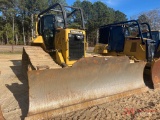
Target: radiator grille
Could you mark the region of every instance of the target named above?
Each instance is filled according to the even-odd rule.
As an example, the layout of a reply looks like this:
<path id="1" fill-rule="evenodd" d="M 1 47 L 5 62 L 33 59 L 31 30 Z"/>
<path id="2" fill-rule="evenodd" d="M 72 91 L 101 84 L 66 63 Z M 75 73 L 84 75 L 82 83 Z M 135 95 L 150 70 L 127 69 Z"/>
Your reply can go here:
<path id="1" fill-rule="evenodd" d="M 84 55 L 84 35 L 82 34 L 83 35 L 73 34 L 69 34 L 69 60 L 77 60 L 83 57 Z M 79 38 L 77 38 L 78 35 Z"/>

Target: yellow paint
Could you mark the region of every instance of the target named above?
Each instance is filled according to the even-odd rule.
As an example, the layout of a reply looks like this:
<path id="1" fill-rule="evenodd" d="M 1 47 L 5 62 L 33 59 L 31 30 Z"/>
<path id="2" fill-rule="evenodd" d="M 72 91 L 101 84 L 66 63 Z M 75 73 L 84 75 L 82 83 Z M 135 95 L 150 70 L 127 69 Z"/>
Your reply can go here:
<path id="1" fill-rule="evenodd" d="M 56 59 L 57 63 L 61 65 L 62 63 L 66 63 L 65 62 L 63 58 L 62 53 L 57 50 L 56 51 Z"/>
<path id="2" fill-rule="evenodd" d="M 144 48 L 143 49 L 144 45 L 140 44 L 141 49 L 144 51 L 146 50 Z"/>
<path id="3" fill-rule="evenodd" d="M 107 53 L 108 53 L 107 46 L 108 48 L 108 44 L 101 44 L 100 43 L 96 44 L 96 46 L 94 48 L 93 52 L 98 54 Z"/>
<path id="4" fill-rule="evenodd" d="M 59 64 L 65 63 L 69 66 L 71 66 L 78 60 L 69 60 L 69 38 L 68 34 L 69 34 L 71 30 L 76 31 L 83 33 L 84 37 L 84 50 L 85 52 L 87 48 L 86 35 L 86 34 L 84 30 L 74 29 L 69 29 L 57 28 L 54 37 L 55 35 L 54 39 L 54 43 L 53 43 L 55 47 L 55 52 L 56 52 L 55 56 L 52 57 L 56 59 L 54 60 Z M 37 36 L 36 38 L 32 38 L 32 43 L 31 43 L 34 47 L 34 45 L 38 45 L 40 46 L 47 52 L 45 44 L 42 36 L 40 35 L 38 35 L 37 27 L 38 25 L 38 21 L 37 19 L 36 26 L 36 36 Z M 84 53 L 84 58 L 86 55 L 84 51 Z"/>
<path id="5" fill-rule="evenodd" d="M 37 36 L 35 39 L 34 38 L 32 42 L 35 43 L 44 43 L 42 36 Z"/>
<path id="6" fill-rule="evenodd" d="M 63 29 L 59 28 L 59 30 L 58 28 L 55 36 L 55 49 L 59 51 L 62 51 L 62 55 L 66 64 L 69 66 L 71 66 L 78 60 L 69 60 L 69 38 L 68 34 L 69 34 L 71 30 L 75 30 L 76 29 Z M 82 32 L 84 36 L 85 40 L 84 38 L 84 44 L 85 46 L 86 44 L 86 38 L 85 31 L 83 30 L 76 30 L 81 32 Z M 84 51 L 86 51 L 85 49 L 86 47 L 84 46 Z M 85 54 L 84 52 L 84 56 L 85 58 Z"/>
<path id="7" fill-rule="evenodd" d="M 141 60 L 146 60 L 146 52 L 145 49 L 146 51 L 146 46 L 141 44 L 141 39 L 140 38 L 135 40 L 128 39 L 130 38 L 128 36 L 125 40 L 124 50 L 123 53 L 128 56 L 134 56 L 136 59 Z M 133 52 L 131 49 L 133 44 L 136 43 L 136 46 L 134 46 L 135 48 L 133 49 L 137 50 Z"/>

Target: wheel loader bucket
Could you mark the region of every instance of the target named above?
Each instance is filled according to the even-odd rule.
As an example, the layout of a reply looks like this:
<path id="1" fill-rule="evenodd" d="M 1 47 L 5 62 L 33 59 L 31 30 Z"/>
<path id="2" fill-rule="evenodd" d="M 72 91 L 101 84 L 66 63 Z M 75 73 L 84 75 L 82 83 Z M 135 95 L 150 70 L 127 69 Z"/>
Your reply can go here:
<path id="1" fill-rule="evenodd" d="M 156 60 L 153 64 L 151 68 L 151 74 L 153 83 L 153 87 L 156 88 L 160 88 L 160 59 Z"/>
<path id="2" fill-rule="evenodd" d="M 63 114 L 67 112 L 74 111 L 84 108 L 84 106 L 88 106 L 96 101 L 101 101 L 101 99 L 117 94 L 121 94 L 124 92 L 145 87 L 145 84 L 143 78 L 143 73 L 146 62 L 130 63 L 128 57 L 93 57 L 91 58 L 83 58 L 78 61 L 72 67 L 68 68 L 56 69 L 44 70 L 30 71 L 28 72 L 29 86 L 29 109 L 28 116 L 24 119 L 29 120 L 35 120 L 50 119 L 56 116 Z"/>

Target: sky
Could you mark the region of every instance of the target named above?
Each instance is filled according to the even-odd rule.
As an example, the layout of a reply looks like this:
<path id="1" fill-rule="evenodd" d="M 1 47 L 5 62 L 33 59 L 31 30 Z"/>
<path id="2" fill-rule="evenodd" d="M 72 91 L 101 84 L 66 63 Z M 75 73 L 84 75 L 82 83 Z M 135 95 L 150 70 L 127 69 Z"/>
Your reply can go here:
<path id="1" fill-rule="evenodd" d="M 102 1 L 101 2 L 105 3 L 108 7 L 115 9 L 113 10 L 118 10 L 122 12 L 127 15 L 127 17 L 129 20 L 131 16 L 132 17 L 144 12 L 147 11 L 155 9 L 160 9 L 160 0 L 100 0 L 98 1 Z M 67 4 L 69 5 L 73 5 L 73 3 L 77 0 L 66 0 Z M 93 3 L 97 1 L 97 0 L 87 0 Z M 84 0 L 80 0 L 82 1 Z"/>

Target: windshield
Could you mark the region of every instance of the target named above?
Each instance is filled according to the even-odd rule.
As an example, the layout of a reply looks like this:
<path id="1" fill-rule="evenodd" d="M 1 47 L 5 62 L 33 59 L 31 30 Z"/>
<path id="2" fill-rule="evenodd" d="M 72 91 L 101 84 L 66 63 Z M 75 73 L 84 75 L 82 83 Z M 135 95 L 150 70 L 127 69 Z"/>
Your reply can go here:
<path id="1" fill-rule="evenodd" d="M 159 32 L 157 31 L 152 31 L 151 34 L 152 32 L 152 36 L 154 40 L 160 40 L 159 36 Z"/>
<path id="2" fill-rule="evenodd" d="M 66 12 L 67 26 L 67 28 L 73 28 L 78 29 L 82 28 L 82 21 L 81 14 L 79 10 L 75 10 L 71 8 L 69 9 L 67 9 Z"/>
<path id="3" fill-rule="evenodd" d="M 159 32 L 157 31 L 151 31 L 153 41 L 154 40 L 160 40 Z M 144 34 L 143 32 L 143 37 L 145 38 L 149 38 L 149 32 L 145 32 Z"/>
<path id="4" fill-rule="evenodd" d="M 56 27 L 65 28 L 81 29 L 84 29 L 84 25 L 82 12 L 81 9 L 73 7 L 67 6 L 63 6 L 59 4 L 56 6 L 50 7 L 50 8 L 41 13 L 41 14 L 46 15 L 54 15 L 55 17 L 55 21 L 54 21 L 56 25 Z"/>

